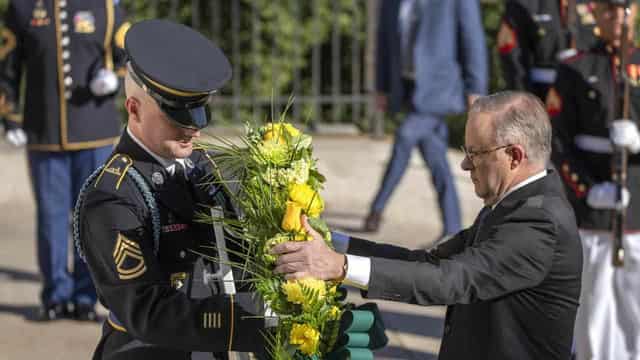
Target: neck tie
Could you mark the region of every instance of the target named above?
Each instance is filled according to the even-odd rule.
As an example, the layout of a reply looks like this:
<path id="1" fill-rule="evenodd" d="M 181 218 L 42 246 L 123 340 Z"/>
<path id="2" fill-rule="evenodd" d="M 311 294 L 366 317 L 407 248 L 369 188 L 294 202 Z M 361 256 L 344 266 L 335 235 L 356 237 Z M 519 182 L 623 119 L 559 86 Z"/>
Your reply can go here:
<path id="1" fill-rule="evenodd" d="M 187 181 L 185 173 L 184 166 L 179 162 L 174 160 L 173 164 L 174 170 L 172 179 L 177 183 L 183 186 L 186 186 Z"/>
<path id="2" fill-rule="evenodd" d="M 477 217 L 474 224 L 475 230 L 473 235 L 471 239 L 472 239 L 469 245 L 472 245 L 476 243 L 478 239 L 482 227 L 487 216 L 491 211 L 492 210 L 490 206 L 485 206 L 480 212 Z"/>

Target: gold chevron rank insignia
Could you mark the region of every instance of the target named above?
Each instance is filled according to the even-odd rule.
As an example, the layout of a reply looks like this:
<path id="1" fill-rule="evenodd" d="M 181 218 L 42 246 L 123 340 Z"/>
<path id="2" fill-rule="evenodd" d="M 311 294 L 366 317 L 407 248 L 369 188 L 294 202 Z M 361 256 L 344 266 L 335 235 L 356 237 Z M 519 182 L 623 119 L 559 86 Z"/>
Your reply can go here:
<path id="1" fill-rule="evenodd" d="M 146 266 L 144 262 L 144 258 L 139 244 L 130 240 L 123 235 L 119 233 L 114 250 L 113 256 L 118 274 L 120 279 L 125 280 L 135 279 L 146 272 Z"/>

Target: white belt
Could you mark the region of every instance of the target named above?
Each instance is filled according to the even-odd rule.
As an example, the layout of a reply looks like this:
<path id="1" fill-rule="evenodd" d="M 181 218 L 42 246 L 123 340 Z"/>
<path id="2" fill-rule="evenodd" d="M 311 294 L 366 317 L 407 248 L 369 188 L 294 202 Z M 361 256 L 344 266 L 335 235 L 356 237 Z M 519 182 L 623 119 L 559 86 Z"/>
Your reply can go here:
<path id="1" fill-rule="evenodd" d="M 595 136 L 592 135 L 580 134 L 575 136 L 574 141 L 575 145 L 580 149 L 586 151 L 603 154 L 609 154 L 613 153 L 613 148 L 611 142 L 609 138 Z"/>
<path id="2" fill-rule="evenodd" d="M 529 75 L 531 81 L 536 83 L 549 84 L 553 84 L 556 78 L 556 70 L 548 68 L 531 68 Z"/>

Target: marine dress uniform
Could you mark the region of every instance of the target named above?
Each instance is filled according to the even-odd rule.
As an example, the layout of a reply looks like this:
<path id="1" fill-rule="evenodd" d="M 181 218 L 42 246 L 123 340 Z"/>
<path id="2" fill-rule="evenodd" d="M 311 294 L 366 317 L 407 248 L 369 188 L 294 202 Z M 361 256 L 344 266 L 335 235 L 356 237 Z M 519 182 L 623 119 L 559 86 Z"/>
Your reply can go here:
<path id="1" fill-rule="evenodd" d="M 0 50 L 0 95 L 4 96 L 3 117 L 8 130 L 21 128 L 26 132 L 30 173 L 37 207 L 37 244 L 39 269 L 44 280 L 41 295 L 43 321 L 66 315 L 66 303 L 73 302 L 78 318 L 94 318 L 95 290 L 85 266 L 76 256 L 72 275 L 67 268 L 69 224 L 69 215 L 81 185 L 92 171 L 107 159 L 120 133 L 120 121 L 113 97 L 119 85 L 115 72 L 124 62 L 123 38 L 129 25 L 124 19 L 123 11 L 110 0 L 16 0 L 10 2 L 1 35 L 3 44 Z M 22 75 L 25 79 L 23 100 L 20 96 Z"/>
<path id="2" fill-rule="evenodd" d="M 109 161 L 90 176 L 81 193 L 74 216 L 77 244 L 87 261 L 101 302 L 110 312 L 93 359 L 226 359 L 229 351 L 262 353 L 265 348 L 263 337 L 265 329 L 261 308 L 246 301 L 252 294 L 240 291 L 236 295 L 223 291 L 212 276 L 217 270 L 216 236 L 224 236 L 212 226 L 196 221 L 198 213 L 209 214 L 210 207 L 216 207 L 232 217 L 233 211 L 226 188 L 215 181 L 218 177 L 213 160 L 203 150 L 195 150 L 188 158 L 168 160 L 154 154 L 126 129 Z M 231 68 L 224 54 L 202 35 L 184 26 L 161 20 L 148 20 L 133 25 L 126 36 L 126 47 L 129 58 L 128 70 L 133 80 L 152 97 L 171 122 L 180 127 L 200 129 L 208 125 L 211 116 L 206 104 L 212 94 L 231 77 Z M 198 57 L 186 57 L 181 55 L 196 52 Z M 234 244 L 224 234 L 228 247 Z"/>
<path id="3" fill-rule="evenodd" d="M 622 89 L 620 78 L 615 69 L 617 62 L 614 52 L 606 45 L 601 43 L 589 51 L 582 52 L 564 62 L 559 68 L 556 83 L 549 91 L 547 106 L 554 128 L 553 161 L 565 183 L 570 200 L 573 204 L 581 234 L 584 256 L 583 282 L 581 300 L 576 322 L 575 342 L 578 359 L 640 359 L 640 276 L 640 165 L 640 155 L 629 154 L 627 188 L 631 195 L 626 217 L 626 228 L 623 241 L 625 249 L 625 262 L 623 267 L 612 267 L 611 210 L 593 208 L 587 200 L 593 188 L 612 180 L 612 147 L 609 138 L 609 124 L 616 119 L 615 106 L 621 99 Z M 640 50 L 634 47 L 630 51 L 626 73 L 631 84 L 630 97 L 631 119 L 637 123 L 640 113 Z"/>
<path id="4" fill-rule="evenodd" d="M 544 100 L 547 90 L 555 82 L 557 62 L 564 57 L 576 54 L 572 47 L 580 49 L 589 48 L 593 42 L 592 30 L 595 22 L 586 1 L 577 1 L 575 12 L 575 25 L 568 24 L 570 10 L 567 0 L 508 0 L 505 5 L 505 9 L 497 40 L 497 45 L 500 56 L 502 71 L 508 89 L 532 92 Z M 571 27 L 575 28 L 573 36 L 569 31 Z"/>

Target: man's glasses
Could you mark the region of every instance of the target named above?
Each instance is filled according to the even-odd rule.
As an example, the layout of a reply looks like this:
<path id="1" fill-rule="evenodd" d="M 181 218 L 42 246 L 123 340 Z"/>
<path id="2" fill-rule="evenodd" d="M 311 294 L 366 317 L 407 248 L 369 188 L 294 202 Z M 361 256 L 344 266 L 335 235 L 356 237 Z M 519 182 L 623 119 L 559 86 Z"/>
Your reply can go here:
<path id="1" fill-rule="evenodd" d="M 473 163 L 474 158 L 494 152 L 499 150 L 505 148 L 512 146 L 514 144 L 509 144 L 501 146 L 500 146 L 493 148 L 492 148 L 485 150 L 472 151 L 467 149 L 464 145 L 460 147 L 461 150 L 464 154 L 467 159 L 472 163 Z"/>

